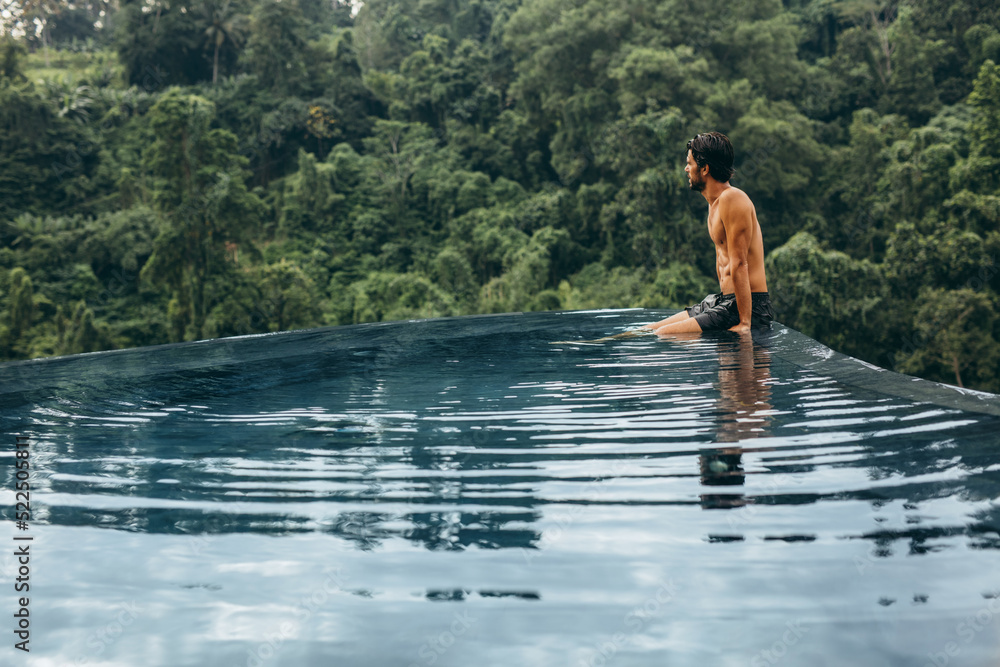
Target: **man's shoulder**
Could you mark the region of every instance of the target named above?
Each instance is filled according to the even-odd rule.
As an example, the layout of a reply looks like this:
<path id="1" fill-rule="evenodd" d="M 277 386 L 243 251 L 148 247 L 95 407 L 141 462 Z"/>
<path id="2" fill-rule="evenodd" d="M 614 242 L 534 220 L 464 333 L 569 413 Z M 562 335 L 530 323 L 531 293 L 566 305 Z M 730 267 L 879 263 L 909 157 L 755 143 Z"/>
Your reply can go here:
<path id="1" fill-rule="evenodd" d="M 735 186 L 730 186 L 719 195 L 720 202 L 724 202 L 730 204 L 730 205 L 743 203 L 748 204 L 752 203 L 749 197 L 742 189 Z"/>
<path id="2" fill-rule="evenodd" d="M 731 214 L 747 211 L 752 211 L 754 207 L 748 195 L 742 190 L 734 186 L 730 186 L 719 195 L 719 200 L 720 208 Z"/>

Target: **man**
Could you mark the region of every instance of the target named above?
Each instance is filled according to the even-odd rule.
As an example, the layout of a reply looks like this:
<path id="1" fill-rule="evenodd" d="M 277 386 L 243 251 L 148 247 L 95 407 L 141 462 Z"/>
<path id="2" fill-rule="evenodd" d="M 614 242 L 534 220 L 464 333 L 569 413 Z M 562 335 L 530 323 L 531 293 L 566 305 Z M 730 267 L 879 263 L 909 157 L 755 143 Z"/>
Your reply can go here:
<path id="1" fill-rule="evenodd" d="M 753 204 L 744 191 L 728 184 L 733 174 L 734 151 L 729 138 L 717 131 L 698 135 L 688 143 L 687 164 L 685 168 L 691 189 L 702 193 L 709 205 L 708 230 L 716 250 L 716 266 L 721 292 L 707 297 L 700 303 L 659 322 L 642 326 L 661 335 L 728 329 L 742 334 L 749 332 L 751 325 L 769 325 L 774 316 L 767 291 L 761 231 Z"/>

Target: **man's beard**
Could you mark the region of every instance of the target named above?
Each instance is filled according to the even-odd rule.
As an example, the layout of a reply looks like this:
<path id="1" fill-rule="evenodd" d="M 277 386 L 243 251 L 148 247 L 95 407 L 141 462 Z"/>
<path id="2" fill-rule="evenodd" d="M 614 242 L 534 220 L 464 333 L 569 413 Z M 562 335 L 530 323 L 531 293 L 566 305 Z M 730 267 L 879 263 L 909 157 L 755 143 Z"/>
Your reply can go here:
<path id="1" fill-rule="evenodd" d="M 699 176 L 697 180 L 692 175 L 689 179 L 689 185 L 690 189 L 697 192 L 701 192 L 705 189 L 706 185 L 706 181 Z"/>

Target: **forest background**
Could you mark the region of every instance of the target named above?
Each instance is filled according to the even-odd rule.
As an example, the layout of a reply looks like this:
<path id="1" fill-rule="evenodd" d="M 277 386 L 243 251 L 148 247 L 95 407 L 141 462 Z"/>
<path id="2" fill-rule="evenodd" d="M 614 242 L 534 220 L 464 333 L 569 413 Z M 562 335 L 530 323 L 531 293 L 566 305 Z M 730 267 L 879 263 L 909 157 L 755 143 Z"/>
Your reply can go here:
<path id="1" fill-rule="evenodd" d="M 689 190 L 683 172 L 686 141 L 701 131 L 720 130 L 736 146 L 736 184 L 754 200 L 764 236 L 769 286 L 779 320 L 836 349 L 884 367 L 966 387 L 1000 392 L 1000 5 L 990 0 L 431 0 L 368 0 L 354 9 L 337 0 L 0 0 L 0 361 L 315 326 L 490 312 L 618 307 L 678 308 L 718 290 L 703 198 Z"/>

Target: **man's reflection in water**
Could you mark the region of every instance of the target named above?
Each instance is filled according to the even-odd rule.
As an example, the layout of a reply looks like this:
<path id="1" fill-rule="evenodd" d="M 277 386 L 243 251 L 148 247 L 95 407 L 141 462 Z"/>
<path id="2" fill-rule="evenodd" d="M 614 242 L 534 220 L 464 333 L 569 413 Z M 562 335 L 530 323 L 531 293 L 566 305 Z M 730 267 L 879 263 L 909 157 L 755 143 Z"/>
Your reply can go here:
<path id="1" fill-rule="evenodd" d="M 731 341 L 720 341 L 718 390 L 720 394 L 718 405 L 718 428 L 715 441 L 721 445 L 715 452 L 699 455 L 700 480 L 703 486 L 741 486 L 746 482 L 742 464 L 742 446 L 725 447 L 723 443 L 738 443 L 743 440 L 767 435 L 770 421 L 770 357 L 766 348 L 754 342 L 748 334 Z M 741 493 L 704 493 L 700 496 L 703 509 L 723 509 L 746 505 L 745 496 Z"/>

